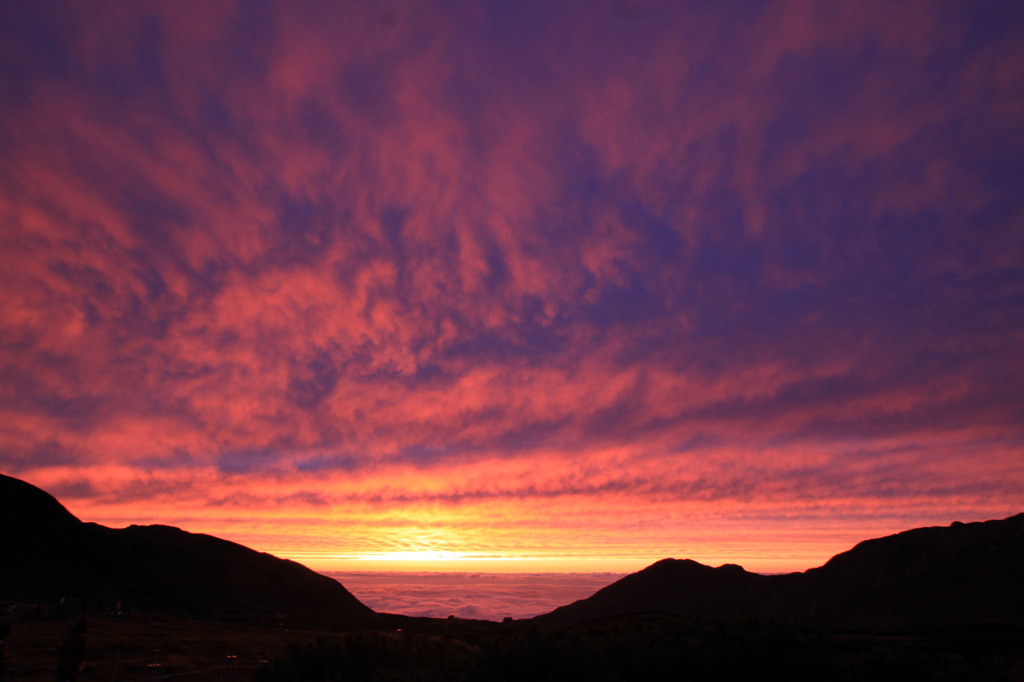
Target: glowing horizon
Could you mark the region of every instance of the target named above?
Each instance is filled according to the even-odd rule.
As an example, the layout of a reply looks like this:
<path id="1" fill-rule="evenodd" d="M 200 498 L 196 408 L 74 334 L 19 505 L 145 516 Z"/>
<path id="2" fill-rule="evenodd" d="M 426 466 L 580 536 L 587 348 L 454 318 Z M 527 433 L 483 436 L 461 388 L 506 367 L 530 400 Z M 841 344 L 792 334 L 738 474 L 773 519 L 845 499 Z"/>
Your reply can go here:
<path id="1" fill-rule="evenodd" d="M 736 563 L 751 572 L 772 573 L 800 572 L 823 565 L 827 560 L 862 541 L 923 526 L 990 520 L 1014 514 L 995 515 L 970 508 L 946 519 L 897 513 L 866 520 L 863 516 L 846 519 L 826 508 L 807 509 L 790 519 L 770 518 L 770 509 L 706 507 L 692 510 L 690 518 L 656 522 L 639 514 L 633 526 L 654 525 L 625 535 L 601 513 L 594 513 L 576 522 L 587 534 L 586 552 L 575 536 L 547 527 L 524 508 L 517 509 L 517 524 L 464 518 L 457 508 L 420 514 L 421 525 L 390 517 L 365 520 L 351 513 L 344 528 L 335 528 L 330 518 L 315 516 L 242 521 L 233 514 L 219 516 L 216 509 L 196 509 L 194 515 L 183 515 L 180 503 L 170 516 L 148 503 L 68 506 L 81 519 L 115 527 L 164 523 L 193 532 L 210 534 L 297 562 L 322 573 L 366 572 L 603 573 L 632 573 L 664 558 L 689 559 L 711 566 Z M 524 538 L 516 524 L 540 530 L 531 538 Z M 856 503 L 834 499 L 835 510 Z M 356 551 L 338 551 L 330 547 L 346 546 Z M 135 509 L 140 516 L 122 516 Z"/>
<path id="2" fill-rule="evenodd" d="M 83 520 L 112 525 L 166 523 L 320 566 L 638 568 L 666 556 L 774 572 L 809 569 L 862 540 L 915 527 L 1002 518 L 1024 510 L 1024 80 L 1024 5 L 1009 3 L 684 3 L 655 0 L 288 3 L 55 3 L 5 2 L 0 10 L 0 451 L 0 470 L 47 489 Z"/>

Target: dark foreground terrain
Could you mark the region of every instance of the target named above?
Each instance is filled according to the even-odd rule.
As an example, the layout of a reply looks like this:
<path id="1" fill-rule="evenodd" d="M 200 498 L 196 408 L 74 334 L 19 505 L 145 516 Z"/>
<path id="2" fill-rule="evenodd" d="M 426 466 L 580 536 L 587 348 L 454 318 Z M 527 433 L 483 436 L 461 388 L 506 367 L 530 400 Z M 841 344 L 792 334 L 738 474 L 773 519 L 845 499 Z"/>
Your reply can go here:
<path id="1" fill-rule="evenodd" d="M 558 631 L 545 631 L 532 626 L 498 631 L 469 625 L 444 632 L 367 633 L 319 638 L 291 646 L 287 655 L 260 671 L 260 680 L 512 680 L 786 680 L 790 681 L 859 680 L 1024 680 L 1024 636 L 1019 632 L 963 632 L 914 636 L 837 635 L 754 618 L 726 621 L 661 614 L 636 614 Z"/>
<path id="2" fill-rule="evenodd" d="M 361 680 L 477 681 L 494 680 L 815 680 L 883 681 L 934 680 L 1024 680 L 1024 632 L 1007 630 L 956 631 L 915 635 L 835 634 L 757 618 L 721 620 L 652 613 L 623 616 L 560 630 L 545 630 L 533 625 L 381 616 L 379 628 L 345 632 L 298 625 L 137 615 L 125 618 L 89 617 L 89 649 L 79 681 L 178 680 L 201 682 L 218 680 L 315 682 Z M 8 640 L 9 680 L 52 680 L 56 648 L 71 622 L 21 618 L 15 622 Z"/>
<path id="3" fill-rule="evenodd" d="M 592 596 L 530 620 L 505 622 L 418 618 L 374 613 L 337 582 L 296 564 L 213 537 L 164 526 L 112 529 L 78 520 L 47 492 L 0 474 L 0 625 L 13 628 L 6 638 L 7 680 L 53 680 L 58 645 L 78 618 L 87 619 L 88 649 L 79 681 L 242 680 L 317 682 L 360 680 L 478 681 L 493 680 L 872 680 L 1024 680 L 1024 514 L 998 521 L 916 529 L 864 542 L 815 569 L 796 574 L 764 577 L 730 565 L 714 568 L 686 560 L 666 559 L 613 583 Z"/>

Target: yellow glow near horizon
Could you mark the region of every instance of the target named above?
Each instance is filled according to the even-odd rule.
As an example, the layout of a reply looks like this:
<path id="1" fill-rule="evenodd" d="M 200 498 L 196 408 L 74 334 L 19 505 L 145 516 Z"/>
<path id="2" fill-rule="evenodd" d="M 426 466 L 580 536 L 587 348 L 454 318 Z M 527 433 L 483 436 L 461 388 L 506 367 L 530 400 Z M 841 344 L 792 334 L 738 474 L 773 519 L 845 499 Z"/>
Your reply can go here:
<path id="1" fill-rule="evenodd" d="M 414 550 L 410 551 L 402 551 L 378 553 L 360 555 L 352 558 L 360 561 L 413 562 L 457 561 L 472 558 L 476 558 L 461 552 L 422 550 Z"/>
<path id="2" fill-rule="evenodd" d="M 310 552 L 282 552 L 278 554 L 302 564 L 318 572 L 335 574 L 348 572 L 443 573 L 613 573 L 624 574 L 639 571 L 665 556 L 627 556 L 609 557 L 587 556 L 534 556 L 486 555 L 463 552 L 420 550 L 346 555 Z M 788 557 L 746 562 L 744 568 L 753 572 L 780 573 L 804 570 L 821 562 L 797 563 Z M 736 562 L 734 557 L 700 556 L 696 559 L 713 566 Z"/>
<path id="3" fill-rule="evenodd" d="M 586 499 L 525 499 L 512 506 L 500 500 L 472 500 L 456 505 L 377 507 L 372 504 L 295 510 L 284 505 L 241 509 L 227 505 L 211 507 L 201 498 L 162 502 L 152 499 L 114 504 L 103 498 L 73 499 L 68 510 L 84 520 L 114 527 L 159 523 L 211 535 L 303 564 L 316 572 L 336 574 L 372 572 L 437 573 L 633 573 L 665 558 L 690 559 L 712 567 L 733 563 L 756 573 L 785 573 L 813 569 L 868 538 L 880 537 L 910 528 L 949 523 L 934 510 L 934 517 L 912 515 L 898 506 L 864 520 L 846 503 L 824 513 L 808 507 L 782 516 L 767 502 L 678 505 L 671 516 L 627 496 L 602 496 L 600 508 Z M 964 522 L 985 519 L 980 511 L 962 518 Z M 253 484 L 250 494 L 272 494 Z M 229 488 L 215 489 L 227 496 Z"/>

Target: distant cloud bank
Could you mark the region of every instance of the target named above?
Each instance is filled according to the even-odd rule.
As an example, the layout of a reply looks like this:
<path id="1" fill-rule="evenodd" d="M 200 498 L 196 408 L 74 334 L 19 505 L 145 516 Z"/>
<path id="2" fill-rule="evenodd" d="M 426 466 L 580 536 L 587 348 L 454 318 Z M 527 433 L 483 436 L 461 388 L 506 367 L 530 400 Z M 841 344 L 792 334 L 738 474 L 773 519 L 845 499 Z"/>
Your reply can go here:
<path id="1" fill-rule="evenodd" d="M 378 612 L 441 618 L 449 617 L 502 621 L 505 617 L 526 618 L 549 612 L 560 606 L 585 598 L 622 577 L 613 573 L 581 574 L 518 573 L 327 573 L 338 580 L 361 601 Z"/>

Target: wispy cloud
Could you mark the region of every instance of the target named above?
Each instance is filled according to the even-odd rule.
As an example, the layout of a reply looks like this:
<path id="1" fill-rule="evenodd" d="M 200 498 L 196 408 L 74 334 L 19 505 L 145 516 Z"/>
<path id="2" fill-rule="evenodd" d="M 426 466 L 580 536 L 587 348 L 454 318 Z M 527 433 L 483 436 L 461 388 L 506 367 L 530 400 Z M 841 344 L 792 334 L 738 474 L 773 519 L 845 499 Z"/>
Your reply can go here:
<path id="1" fill-rule="evenodd" d="M 594 508 L 585 519 L 657 518 L 666 546 L 673 522 L 751 510 L 795 521 L 815 504 L 861 505 L 864 515 L 935 522 L 1018 511 L 1024 497 L 1020 462 L 1024 397 L 1021 159 L 1020 11 L 1008 6 L 862 5 L 825 10 L 803 2 L 708 8 L 642 2 L 416 5 L 263 5 L 62 7 L 58 13 L 14 3 L 1 23 L 0 203 L 0 466 L 80 500 L 83 510 L 114 519 L 149 494 L 152 519 L 202 518 L 202 509 L 266 508 L 266 522 L 291 532 L 275 509 L 316 507 L 340 522 L 362 522 L 405 510 L 460 527 L 497 504 L 508 526 L 547 518 L 554 539 L 577 499 Z M 255 529 L 213 514 L 208 528 L 252 538 Z"/>

